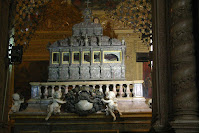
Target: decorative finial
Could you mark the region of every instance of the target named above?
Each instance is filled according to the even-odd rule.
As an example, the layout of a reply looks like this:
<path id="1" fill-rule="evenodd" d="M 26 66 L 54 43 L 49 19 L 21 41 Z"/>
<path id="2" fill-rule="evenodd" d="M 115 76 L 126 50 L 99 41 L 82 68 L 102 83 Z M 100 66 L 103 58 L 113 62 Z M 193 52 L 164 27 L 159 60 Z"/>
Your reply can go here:
<path id="1" fill-rule="evenodd" d="M 88 0 L 85 2 L 87 5 L 87 9 L 88 7 L 89 3 L 92 3 Z"/>
<path id="2" fill-rule="evenodd" d="M 125 41 L 124 36 L 122 40 L 122 45 L 125 45 Z"/>
<path id="3" fill-rule="evenodd" d="M 88 8 L 88 4 L 90 3 L 92 3 L 88 0 L 84 2 L 87 4 L 87 9 L 86 7 L 83 13 L 84 17 L 85 22 L 86 21 L 90 21 L 90 20 L 92 16 L 92 12 L 90 8 Z"/>

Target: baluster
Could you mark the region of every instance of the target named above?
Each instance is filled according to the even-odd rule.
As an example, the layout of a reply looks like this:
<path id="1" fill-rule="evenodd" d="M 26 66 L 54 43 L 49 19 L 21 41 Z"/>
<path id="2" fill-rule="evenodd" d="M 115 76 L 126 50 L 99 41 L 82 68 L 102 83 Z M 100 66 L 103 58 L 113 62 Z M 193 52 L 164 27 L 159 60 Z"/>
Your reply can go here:
<path id="1" fill-rule="evenodd" d="M 113 84 L 113 91 L 115 94 L 116 95 L 117 95 L 116 86 L 116 84 Z"/>
<path id="2" fill-rule="evenodd" d="M 76 85 L 71 85 L 74 87 L 71 89 L 74 89 Z"/>
<path id="3" fill-rule="evenodd" d="M 106 90 L 105 94 L 107 95 L 109 91 L 109 84 L 106 84 Z"/>
<path id="4" fill-rule="evenodd" d="M 90 88 L 90 86 L 89 85 L 85 85 L 86 87 L 87 89 L 87 87 Z"/>
<path id="5" fill-rule="evenodd" d="M 68 85 L 65 85 L 65 90 L 64 94 L 67 94 L 68 92 Z"/>
<path id="6" fill-rule="evenodd" d="M 99 87 L 99 91 L 103 93 L 103 91 L 102 86 L 104 86 L 100 84 Z"/>
<path id="7" fill-rule="evenodd" d="M 82 86 L 84 85 L 80 85 L 79 84 L 80 90 L 82 90 Z"/>
<path id="8" fill-rule="evenodd" d="M 38 94 L 40 95 L 38 97 L 40 100 L 42 95 L 41 90 L 41 85 L 39 85 L 39 88 L 38 92 L 39 90 Z"/>
<path id="9" fill-rule="evenodd" d="M 61 92 L 61 85 L 57 86 L 59 87 L 59 91 Z"/>
<path id="10" fill-rule="evenodd" d="M 47 99 L 48 95 L 48 86 L 46 84 L 44 91 L 44 99 Z"/>
<path id="11" fill-rule="evenodd" d="M 53 96 L 55 91 L 54 88 L 56 86 L 52 85 L 52 91 L 51 94 L 53 98 Z"/>
<path id="12" fill-rule="evenodd" d="M 120 85 L 119 92 L 119 97 L 122 97 L 124 93 L 123 91 L 123 87 L 121 83 Z"/>
<path id="13" fill-rule="evenodd" d="M 130 96 L 130 92 L 131 94 L 129 86 L 131 84 L 126 84 L 127 86 L 126 90 L 127 98 L 131 97 Z"/>

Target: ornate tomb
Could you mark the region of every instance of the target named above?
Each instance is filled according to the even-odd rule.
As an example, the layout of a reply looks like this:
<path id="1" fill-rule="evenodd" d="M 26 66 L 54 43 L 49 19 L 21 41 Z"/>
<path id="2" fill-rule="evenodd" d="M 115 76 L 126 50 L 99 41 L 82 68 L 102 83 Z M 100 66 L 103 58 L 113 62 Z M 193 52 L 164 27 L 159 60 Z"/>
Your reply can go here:
<path id="1" fill-rule="evenodd" d="M 15 121 L 13 131 L 17 133 L 25 133 L 32 132 L 43 133 L 78 132 L 111 132 L 148 131 L 150 126 L 151 110 L 145 107 L 141 107 L 139 103 L 143 97 L 142 86 L 143 80 L 133 81 L 125 81 L 125 70 L 124 59 L 126 46 L 124 40 L 120 41 L 103 35 L 103 30 L 100 24 L 98 23 L 91 22 L 91 11 L 87 7 L 84 12 L 84 22 L 74 25 L 73 30 L 73 35 L 66 39 L 57 41 L 48 47 L 50 54 L 50 61 L 48 82 L 31 82 L 31 98 L 28 102 L 28 108 L 23 111 L 10 112 L 10 118 Z M 105 116 L 105 110 L 107 114 L 111 114 L 114 118 Z M 117 105 L 116 95 L 120 98 Z M 112 91 L 108 89 L 112 85 Z M 112 122 L 116 120 L 117 116 L 117 122 Z M 108 96 L 107 99 L 103 96 Z M 142 113 L 138 113 L 139 110 Z"/>

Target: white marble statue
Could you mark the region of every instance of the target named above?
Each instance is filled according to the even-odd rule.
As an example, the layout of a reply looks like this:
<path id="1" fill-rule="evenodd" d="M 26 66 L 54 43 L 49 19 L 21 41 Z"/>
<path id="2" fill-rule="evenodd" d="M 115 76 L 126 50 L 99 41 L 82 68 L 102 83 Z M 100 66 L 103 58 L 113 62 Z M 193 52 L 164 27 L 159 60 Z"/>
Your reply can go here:
<path id="1" fill-rule="evenodd" d="M 48 105 L 47 112 L 48 113 L 46 118 L 44 119 L 46 120 L 50 119 L 49 118 L 52 114 L 56 114 L 62 112 L 60 111 L 61 105 L 59 105 L 67 102 L 60 99 L 62 97 L 62 93 L 61 92 L 57 90 L 57 92 L 56 90 L 52 98 L 52 103 Z"/>
<path id="2" fill-rule="evenodd" d="M 15 93 L 12 95 L 13 99 L 13 104 L 11 108 L 11 112 L 13 112 L 14 113 L 19 111 L 21 103 L 24 103 L 24 99 L 20 99 L 20 97 L 18 93 Z"/>
<path id="3" fill-rule="evenodd" d="M 118 112 L 121 116 L 122 114 L 118 108 L 117 99 L 114 92 L 112 91 L 111 91 L 107 93 L 107 97 L 109 100 L 102 99 L 103 102 L 106 103 L 107 103 L 106 108 L 106 115 L 108 115 L 110 113 L 112 115 L 113 119 L 114 122 L 116 119 L 116 115 L 115 117 L 114 111 L 118 111 Z"/>

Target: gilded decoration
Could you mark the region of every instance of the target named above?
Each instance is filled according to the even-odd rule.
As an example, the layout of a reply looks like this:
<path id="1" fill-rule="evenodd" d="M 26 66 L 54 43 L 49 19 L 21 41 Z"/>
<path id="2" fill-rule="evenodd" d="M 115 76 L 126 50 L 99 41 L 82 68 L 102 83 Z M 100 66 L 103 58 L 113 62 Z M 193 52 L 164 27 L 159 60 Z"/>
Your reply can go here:
<path id="1" fill-rule="evenodd" d="M 11 34 L 11 38 L 14 38 L 15 44 L 27 46 L 28 45 L 33 34 L 37 31 L 70 31 L 73 25 L 82 21 L 82 15 L 81 11 L 85 6 L 85 0 L 60 0 L 62 1 L 54 0 L 36 0 L 38 1 L 30 0 L 18 0 L 13 2 L 16 7 L 16 12 L 15 16 L 11 16 L 11 20 L 15 20 L 11 25 L 10 29 L 14 28 L 15 32 Z M 135 33 L 139 33 L 148 34 L 151 32 L 151 2 L 148 0 L 122 0 L 124 1 L 116 0 L 108 0 L 110 1 L 102 0 L 91 0 L 90 5 L 94 11 L 105 11 L 105 15 L 97 16 L 101 22 L 105 30 L 110 29 L 106 31 L 110 33 L 110 37 L 117 37 L 111 29 L 133 29 Z M 143 42 L 149 42 L 149 37 L 145 37 Z"/>
<path id="2" fill-rule="evenodd" d="M 39 0 L 35 2 L 34 0 L 12 0 L 11 8 L 11 12 L 14 12 L 15 15 L 10 15 L 10 27 L 9 25 L 10 31 L 15 31 L 10 33 L 10 39 L 12 39 L 14 40 L 14 44 L 11 44 L 11 46 L 18 45 L 23 45 L 25 50 L 29 44 L 31 38 L 35 31 L 41 17 L 42 12 L 44 12 L 46 8 L 46 4 L 49 1 Z"/>
<path id="3" fill-rule="evenodd" d="M 74 5 L 69 2 L 63 1 L 53 0 L 47 4 L 47 8 L 48 7 L 44 13 L 43 11 L 41 22 L 38 26 L 37 29 L 39 31 L 71 31 L 74 24 L 79 23 L 82 21 L 82 15 L 81 10 L 80 10 L 74 6 Z"/>

